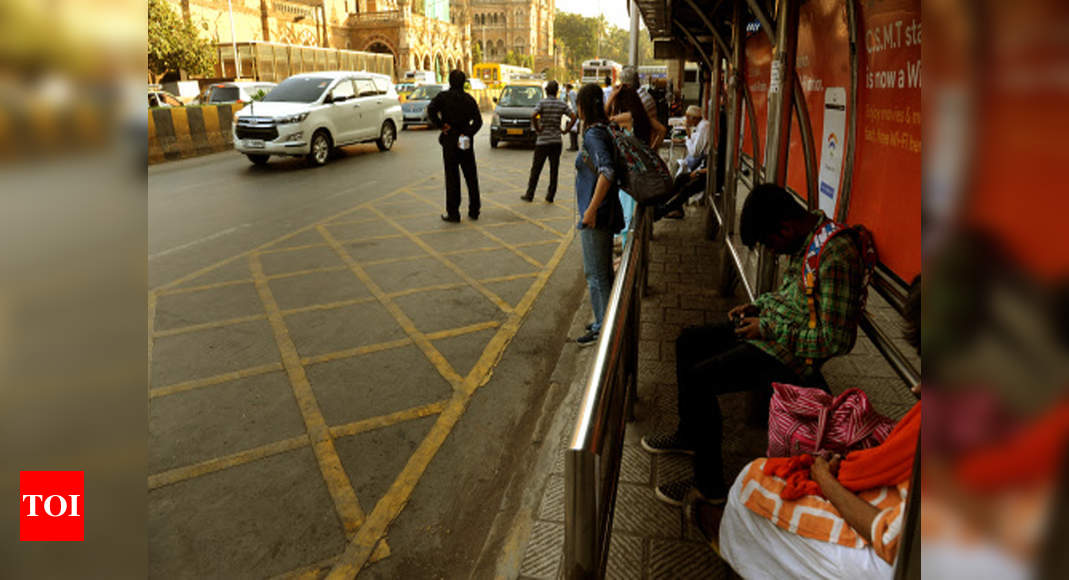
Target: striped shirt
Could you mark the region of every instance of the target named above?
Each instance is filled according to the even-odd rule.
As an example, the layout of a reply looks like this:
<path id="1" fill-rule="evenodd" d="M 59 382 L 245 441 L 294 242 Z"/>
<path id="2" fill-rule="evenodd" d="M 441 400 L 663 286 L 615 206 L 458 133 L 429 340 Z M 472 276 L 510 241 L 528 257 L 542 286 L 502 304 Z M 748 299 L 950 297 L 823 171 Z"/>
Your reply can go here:
<path id="1" fill-rule="evenodd" d="M 575 114 L 568 103 L 556 97 L 549 97 L 541 100 L 536 107 L 534 113 L 540 117 L 540 130 L 537 137 L 536 145 L 549 145 L 562 143 L 561 120 L 564 115 L 574 119 Z"/>

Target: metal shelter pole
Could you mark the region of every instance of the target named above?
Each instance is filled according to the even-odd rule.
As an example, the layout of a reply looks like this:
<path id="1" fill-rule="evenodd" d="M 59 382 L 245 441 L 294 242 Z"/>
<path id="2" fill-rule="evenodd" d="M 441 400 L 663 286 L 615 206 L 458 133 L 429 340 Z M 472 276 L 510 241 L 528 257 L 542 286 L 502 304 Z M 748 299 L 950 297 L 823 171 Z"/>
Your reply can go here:
<path id="1" fill-rule="evenodd" d="M 718 141 L 720 120 L 719 109 L 720 96 L 722 92 L 721 84 L 722 80 L 721 69 L 722 54 L 718 45 L 714 44 L 712 51 L 712 66 L 710 87 L 709 126 L 709 133 L 707 143 L 707 179 L 705 193 L 707 208 L 705 227 L 706 239 L 715 239 L 717 228 L 717 222 L 714 213 L 713 205 L 717 199 L 716 185 L 718 177 L 718 166 L 716 162 L 718 153 L 723 144 Z"/>
<path id="2" fill-rule="evenodd" d="M 772 58 L 768 100 L 764 172 L 766 181 L 781 186 L 786 186 L 790 137 L 791 106 L 795 85 L 794 81 L 799 11 L 799 0 L 779 0 L 777 7 L 776 39 Z M 775 257 L 763 247 L 758 257 L 756 289 L 758 295 L 773 289 L 775 278 Z"/>
<path id="3" fill-rule="evenodd" d="M 740 140 L 742 75 L 744 33 L 742 17 L 742 0 L 733 0 L 731 59 L 731 65 L 726 78 L 727 116 L 725 160 L 725 175 L 723 192 L 720 201 L 720 213 L 722 217 L 721 238 L 725 242 L 722 248 L 721 271 L 721 289 L 724 294 L 730 287 L 736 275 L 743 276 L 742 272 L 736 273 L 733 259 L 727 241 L 736 230 L 735 219 L 736 196 L 738 183 L 739 144 Z"/>
<path id="4" fill-rule="evenodd" d="M 639 65 L 639 29 L 640 25 L 639 14 L 639 10 L 636 2 L 633 0 L 630 3 L 630 25 L 629 48 L 629 64 L 636 67 Z"/>

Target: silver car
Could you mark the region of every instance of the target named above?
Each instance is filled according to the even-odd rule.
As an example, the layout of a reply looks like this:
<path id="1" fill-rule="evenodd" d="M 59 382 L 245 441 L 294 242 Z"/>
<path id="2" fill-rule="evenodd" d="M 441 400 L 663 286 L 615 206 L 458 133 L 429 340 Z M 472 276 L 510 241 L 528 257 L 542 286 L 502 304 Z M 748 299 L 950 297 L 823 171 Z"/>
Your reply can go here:
<path id="1" fill-rule="evenodd" d="M 402 104 L 403 120 L 403 129 L 407 129 L 411 126 L 416 125 L 430 126 L 430 121 L 427 115 L 426 109 L 432 99 L 448 87 L 443 84 L 429 84 L 418 86 L 409 96 L 405 103 Z"/>

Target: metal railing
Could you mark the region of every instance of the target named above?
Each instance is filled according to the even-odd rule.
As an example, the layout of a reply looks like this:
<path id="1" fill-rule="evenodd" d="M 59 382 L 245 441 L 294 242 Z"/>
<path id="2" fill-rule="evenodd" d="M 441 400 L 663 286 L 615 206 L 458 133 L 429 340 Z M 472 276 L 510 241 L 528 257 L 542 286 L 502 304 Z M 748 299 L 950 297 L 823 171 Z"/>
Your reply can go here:
<path id="1" fill-rule="evenodd" d="M 647 208 L 637 206 L 604 317 L 600 337 L 565 464 L 565 557 L 563 576 L 568 579 L 603 578 L 607 559 L 626 423 L 631 418 L 637 388 L 638 347 L 641 300 L 646 284 L 649 241 L 652 228 L 652 214 Z"/>

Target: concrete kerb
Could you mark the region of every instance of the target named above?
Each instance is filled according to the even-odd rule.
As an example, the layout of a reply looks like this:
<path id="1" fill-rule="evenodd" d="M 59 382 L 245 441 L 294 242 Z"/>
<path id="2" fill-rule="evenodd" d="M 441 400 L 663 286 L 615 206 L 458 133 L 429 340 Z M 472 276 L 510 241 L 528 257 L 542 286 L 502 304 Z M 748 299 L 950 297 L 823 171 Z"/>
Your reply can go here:
<path id="1" fill-rule="evenodd" d="M 531 436 L 532 445 L 528 452 L 532 469 L 518 471 L 510 482 L 474 569 L 480 570 L 493 568 L 495 578 L 519 578 L 534 522 L 538 519 L 546 484 L 552 475 L 559 455 L 567 448 L 579 403 L 585 389 L 587 372 L 595 349 L 579 349 L 571 339 L 564 343 L 551 376 L 550 393 L 544 400 L 542 410 Z M 569 337 L 582 335 L 591 315 L 589 298 L 584 298 L 573 317 L 569 330 Z"/>

